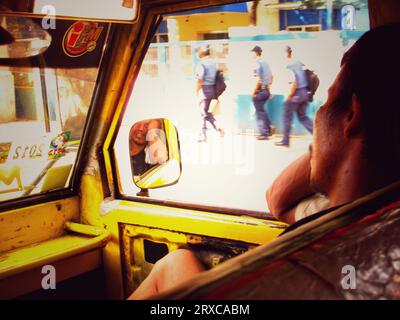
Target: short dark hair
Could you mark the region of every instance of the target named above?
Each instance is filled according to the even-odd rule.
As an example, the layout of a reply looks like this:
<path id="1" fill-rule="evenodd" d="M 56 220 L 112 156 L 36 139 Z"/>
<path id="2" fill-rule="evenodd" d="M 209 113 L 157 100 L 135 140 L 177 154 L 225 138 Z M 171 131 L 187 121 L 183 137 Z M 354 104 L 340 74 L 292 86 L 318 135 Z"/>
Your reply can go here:
<path id="1" fill-rule="evenodd" d="M 335 107 L 329 108 L 333 113 L 337 114 L 347 110 L 351 103 L 352 95 L 356 95 L 360 102 L 362 119 L 364 123 L 366 156 L 376 164 L 392 165 L 392 168 L 400 172 L 400 45 L 399 41 L 400 31 L 400 23 L 378 27 L 367 32 L 350 48 L 343 57 L 341 64 L 343 69 L 338 95 L 333 103 Z"/>
<path id="2" fill-rule="evenodd" d="M 202 45 L 197 48 L 197 52 L 199 53 L 203 53 L 205 56 L 209 56 L 210 54 L 210 46 L 208 44 L 204 44 Z"/>

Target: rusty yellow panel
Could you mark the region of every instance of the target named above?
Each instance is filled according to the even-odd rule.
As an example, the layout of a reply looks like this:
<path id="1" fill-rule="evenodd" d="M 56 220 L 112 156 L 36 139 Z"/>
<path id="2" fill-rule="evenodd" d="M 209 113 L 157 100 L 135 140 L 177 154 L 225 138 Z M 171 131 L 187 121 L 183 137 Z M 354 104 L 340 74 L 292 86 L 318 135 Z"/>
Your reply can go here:
<path id="1" fill-rule="evenodd" d="M 70 198 L 54 201 L 0 213 L 0 253 L 51 239 L 61 236 L 64 232 L 64 224 L 68 221 L 79 221 L 79 197 Z"/>
<path id="2" fill-rule="evenodd" d="M 128 226 L 125 226 L 126 237 L 127 236 L 131 238 L 148 237 L 149 233 L 151 234 L 151 240 L 161 242 L 172 242 L 178 245 L 183 245 L 187 243 L 187 236 L 182 233 L 178 233 L 165 230 L 143 227 L 132 225 Z"/>
<path id="3" fill-rule="evenodd" d="M 145 259 L 144 242 L 145 239 L 155 242 L 161 243 L 167 247 L 168 252 L 173 251 L 186 244 L 186 235 L 181 233 L 177 233 L 169 231 L 157 229 L 152 229 L 143 227 L 128 225 L 124 225 L 121 230 L 122 238 L 122 252 L 125 289 L 125 297 L 132 293 L 146 277 L 147 277 L 154 265 Z"/>
<path id="4" fill-rule="evenodd" d="M 101 181 L 99 176 L 97 172 L 93 172 L 92 174 L 83 174 L 81 181 L 81 223 L 88 224 L 94 226 L 103 227 L 99 214 L 100 210 L 100 205 L 103 199 L 103 193 Z"/>
<path id="5" fill-rule="evenodd" d="M 126 266 L 121 264 L 120 243 L 128 238 L 120 239 L 120 226 L 124 224 L 135 225 L 138 234 L 141 226 L 150 231 L 152 239 L 161 239 L 166 237 L 166 231 L 169 231 L 167 238 L 174 241 L 177 245 L 169 249 L 174 250 L 178 245 L 190 241 L 183 233 L 191 234 L 190 243 L 194 244 L 202 241 L 200 236 L 196 240 L 196 235 L 240 241 L 256 245 L 267 243 L 273 240 L 284 230 L 287 225 L 281 222 L 269 221 L 243 216 L 232 216 L 163 206 L 127 201 L 116 200 L 108 202 L 102 206 L 102 220 L 106 227 L 111 233 L 111 239 L 103 251 L 103 257 L 108 291 L 112 299 L 124 299 L 124 280 L 130 282 L 134 281 L 133 274 L 121 273 Z M 152 265 L 147 265 L 141 273 L 145 274 Z M 142 247 L 139 242 L 135 242 L 140 253 Z M 128 292 L 130 288 L 125 288 Z"/>

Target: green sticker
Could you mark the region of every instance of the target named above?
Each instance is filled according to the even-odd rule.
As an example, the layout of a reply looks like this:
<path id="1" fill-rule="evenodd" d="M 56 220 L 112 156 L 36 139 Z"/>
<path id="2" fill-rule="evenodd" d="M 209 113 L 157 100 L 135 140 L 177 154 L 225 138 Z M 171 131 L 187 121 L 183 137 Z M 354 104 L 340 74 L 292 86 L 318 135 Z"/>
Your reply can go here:
<path id="1" fill-rule="evenodd" d="M 70 131 L 66 131 L 59 134 L 51 141 L 50 145 L 50 149 L 48 155 L 48 159 L 51 160 L 60 158 L 66 155 L 66 145 L 68 141 L 70 141 L 71 137 L 71 133 Z"/>

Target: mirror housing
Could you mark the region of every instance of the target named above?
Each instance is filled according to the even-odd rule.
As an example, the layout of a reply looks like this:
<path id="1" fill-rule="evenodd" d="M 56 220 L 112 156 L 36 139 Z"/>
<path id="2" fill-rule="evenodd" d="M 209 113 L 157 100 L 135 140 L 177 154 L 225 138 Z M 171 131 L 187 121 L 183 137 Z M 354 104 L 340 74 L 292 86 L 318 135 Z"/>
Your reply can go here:
<path id="1" fill-rule="evenodd" d="M 148 119 L 137 122 L 131 126 L 129 137 L 129 153 L 133 180 L 136 186 L 143 190 L 159 188 L 176 184 L 179 180 L 181 173 L 181 160 L 178 134 L 175 126 L 167 119 Z"/>

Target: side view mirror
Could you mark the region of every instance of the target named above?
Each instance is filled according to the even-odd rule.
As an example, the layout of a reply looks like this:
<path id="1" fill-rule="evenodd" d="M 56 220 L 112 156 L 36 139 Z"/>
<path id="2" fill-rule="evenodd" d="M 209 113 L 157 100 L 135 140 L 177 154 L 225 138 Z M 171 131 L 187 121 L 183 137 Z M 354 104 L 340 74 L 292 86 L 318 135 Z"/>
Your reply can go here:
<path id="1" fill-rule="evenodd" d="M 181 174 L 181 162 L 178 133 L 174 125 L 167 119 L 149 119 L 137 122 L 131 126 L 129 137 L 129 149 L 132 174 L 135 185 L 143 190 L 153 189 L 172 185 L 177 183 Z"/>

